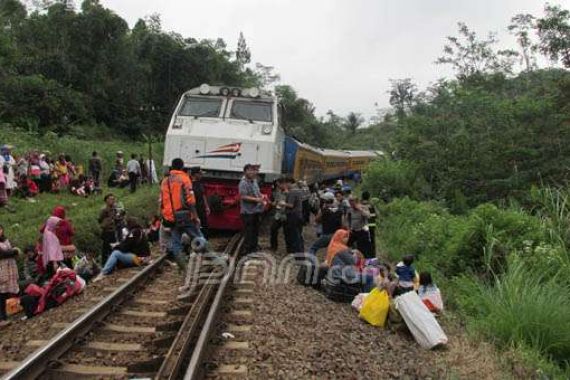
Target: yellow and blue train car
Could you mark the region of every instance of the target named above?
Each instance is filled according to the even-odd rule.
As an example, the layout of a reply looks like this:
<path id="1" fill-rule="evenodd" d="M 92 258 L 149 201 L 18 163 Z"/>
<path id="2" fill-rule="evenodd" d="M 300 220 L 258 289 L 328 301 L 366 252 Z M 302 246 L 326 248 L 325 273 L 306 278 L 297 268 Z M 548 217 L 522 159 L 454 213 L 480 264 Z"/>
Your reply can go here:
<path id="1" fill-rule="evenodd" d="M 310 184 L 325 181 L 354 176 L 361 173 L 378 155 L 371 151 L 346 151 L 316 148 L 298 141 L 291 137 L 287 136 L 285 140 L 283 167 L 283 173 L 291 176 L 297 180 L 303 180 Z"/>

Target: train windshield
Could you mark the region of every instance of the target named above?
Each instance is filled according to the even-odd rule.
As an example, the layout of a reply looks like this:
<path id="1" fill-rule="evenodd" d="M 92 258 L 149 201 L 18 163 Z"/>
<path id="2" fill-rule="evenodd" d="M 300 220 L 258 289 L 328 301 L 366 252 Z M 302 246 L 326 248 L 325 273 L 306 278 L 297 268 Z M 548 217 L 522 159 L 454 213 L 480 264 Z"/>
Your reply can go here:
<path id="1" fill-rule="evenodd" d="M 222 99 L 212 98 L 187 97 L 179 113 L 180 116 L 208 117 L 217 117 L 220 115 L 220 111 L 222 107 Z"/>
<path id="2" fill-rule="evenodd" d="M 236 119 L 240 119 L 252 121 L 267 122 L 272 122 L 272 104 L 270 103 L 259 102 L 241 101 L 234 101 L 231 109 L 230 118 Z"/>

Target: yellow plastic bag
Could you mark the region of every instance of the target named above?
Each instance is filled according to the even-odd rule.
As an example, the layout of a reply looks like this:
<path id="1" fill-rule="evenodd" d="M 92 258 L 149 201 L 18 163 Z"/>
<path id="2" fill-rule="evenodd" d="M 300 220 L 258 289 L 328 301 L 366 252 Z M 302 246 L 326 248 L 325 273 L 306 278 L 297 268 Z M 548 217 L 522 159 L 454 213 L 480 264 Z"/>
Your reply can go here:
<path id="1" fill-rule="evenodd" d="M 384 327 L 385 326 L 390 306 L 390 302 L 388 294 L 385 290 L 380 290 L 375 287 L 364 300 L 359 316 L 370 324 L 374 326 Z"/>

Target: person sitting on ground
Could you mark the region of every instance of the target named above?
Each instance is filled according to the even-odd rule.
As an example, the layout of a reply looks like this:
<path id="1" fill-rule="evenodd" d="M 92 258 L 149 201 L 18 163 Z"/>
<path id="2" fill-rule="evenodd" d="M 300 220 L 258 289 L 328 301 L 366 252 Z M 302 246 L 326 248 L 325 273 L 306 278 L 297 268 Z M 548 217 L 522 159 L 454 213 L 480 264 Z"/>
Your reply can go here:
<path id="1" fill-rule="evenodd" d="M 69 181 L 74 178 L 78 175 L 78 169 L 74 162 L 73 163 L 72 159 L 70 155 L 65 155 L 65 162 L 66 160 L 69 176 Z"/>
<path id="2" fill-rule="evenodd" d="M 332 263 L 328 272 L 328 277 L 331 282 L 335 284 L 343 283 L 346 284 L 355 284 L 360 282 L 360 277 L 362 269 L 363 259 L 362 253 L 355 249 L 355 250 L 348 248 L 341 251 L 334 256 Z"/>
<path id="3" fill-rule="evenodd" d="M 327 251 L 325 259 L 325 265 L 330 267 L 335 256 L 340 252 L 349 249 L 348 244 L 349 239 L 350 235 L 349 231 L 342 229 L 338 229 L 334 234 L 327 248 Z"/>
<path id="4" fill-rule="evenodd" d="M 386 290 L 390 298 L 393 294 L 396 284 L 392 275 L 390 266 L 388 264 L 384 264 L 379 266 L 379 271 L 378 275 L 375 280 L 376 286 L 379 290 Z"/>
<path id="5" fill-rule="evenodd" d="M 440 290 L 433 282 L 431 274 L 428 272 L 421 272 L 419 276 L 419 283 L 418 294 L 420 298 L 429 310 L 433 313 L 441 313 L 444 308 Z"/>
<path id="6" fill-rule="evenodd" d="M 42 274 L 41 263 L 38 261 L 42 259 L 38 254 L 36 247 L 33 245 L 28 245 L 24 250 L 24 255 L 25 259 L 23 265 L 22 277 L 21 275 L 20 280 L 19 286 L 22 291 L 30 284 L 37 284 L 41 285 L 45 279 Z"/>
<path id="7" fill-rule="evenodd" d="M 133 218 L 127 218 L 127 227 L 129 231 L 127 238 L 116 246 L 104 266 L 101 272 L 93 281 L 94 282 L 100 281 L 106 276 L 111 274 L 115 269 L 119 263 L 124 267 L 139 266 L 150 262 L 150 248 L 147 237 L 145 235 L 143 229 L 137 221 Z"/>
<path id="8" fill-rule="evenodd" d="M 19 279 L 17 263 L 17 257 L 19 253 L 18 249 L 12 247 L 11 242 L 5 237 L 4 228 L 0 225 L 0 328 L 5 327 L 9 322 L 7 321 L 6 302 L 10 297 L 19 293 L 19 288 L 18 279 Z"/>
<path id="9" fill-rule="evenodd" d="M 343 214 L 339 207 L 336 207 L 334 203 L 334 194 L 327 192 L 322 195 L 322 206 L 317 215 L 315 221 L 322 224 L 322 234 L 313 244 L 308 251 L 315 256 L 319 249 L 327 247 L 332 239 L 334 233 L 342 227 L 342 220 Z"/>
<path id="10" fill-rule="evenodd" d="M 18 182 L 18 191 L 21 197 L 26 199 L 35 197 L 39 193 L 39 189 L 36 183 L 30 179 L 27 175 L 21 175 Z"/>
<path id="11" fill-rule="evenodd" d="M 83 175 L 80 175 L 76 178 L 71 180 L 70 182 L 69 189 L 71 193 L 72 194 L 77 196 L 86 197 L 87 193 L 85 187 L 85 179 Z"/>
<path id="12" fill-rule="evenodd" d="M 395 272 L 398 278 L 398 282 L 394 292 L 395 297 L 406 293 L 414 290 L 416 286 L 418 280 L 418 276 L 416 271 L 413 265 L 414 259 L 414 255 L 407 255 L 403 257 L 402 261 L 397 264 Z"/>

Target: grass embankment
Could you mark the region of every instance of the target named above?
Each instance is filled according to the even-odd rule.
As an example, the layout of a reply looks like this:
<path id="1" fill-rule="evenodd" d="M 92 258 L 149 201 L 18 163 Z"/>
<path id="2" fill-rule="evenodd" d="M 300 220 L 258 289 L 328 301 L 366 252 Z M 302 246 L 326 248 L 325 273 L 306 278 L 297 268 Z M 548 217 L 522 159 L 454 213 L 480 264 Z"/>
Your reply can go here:
<path id="1" fill-rule="evenodd" d="M 567 319 L 570 314 L 570 263 L 569 246 L 570 226 L 568 202 L 570 198 L 567 194 L 546 189 L 532 192 L 529 199 L 530 208 L 500 208 L 491 204 L 484 204 L 462 215 L 453 215 L 437 203 L 415 201 L 408 198 L 396 199 L 389 203 L 379 205 L 379 240 L 384 254 L 395 262 L 405 254 L 415 254 L 417 269 L 431 271 L 444 293 L 452 310 L 465 322 L 469 332 L 477 338 L 482 337 L 496 344 L 511 361 L 507 363 L 511 369 L 517 368 L 516 373 L 526 378 L 537 378 L 544 374 L 549 378 L 570 378 L 570 324 Z"/>
<path id="2" fill-rule="evenodd" d="M 21 199 L 11 198 L 10 206 L 17 211 L 11 212 L 4 208 L 0 208 L 0 224 L 6 228 L 6 235 L 14 245 L 21 247 L 35 242 L 39 236 L 39 228 L 51 214 L 55 206 L 62 205 L 67 209 L 67 216 L 72 222 L 76 231 L 74 241 L 79 251 L 99 254 L 101 243 L 99 238 L 100 234 L 97 218 L 104 203 L 102 195 L 83 198 L 66 193 L 60 194 L 42 194 L 35 198 L 36 202 L 32 203 Z M 135 216 L 145 221 L 157 212 L 158 187 L 143 186 L 135 194 L 131 194 L 127 189 L 110 189 L 125 206 L 128 215 Z"/>
<path id="3" fill-rule="evenodd" d="M 5 227 L 8 238 L 19 247 L 34 243 L 39 235 L 38 230 L 51 213 L 55 206 L 62 205 L 66 207 L 68 218 L 71 219 L 76 230 L 75 243 L 81 251 L 97 253 L 100 251 L 99 229 L 97 221 L 98 214 L 104 205 L 103 196 L 108 192 L 112 192 L 124 203 L 128 214 L 145 220 L 157 211 L 158 187 L 142 186 L 135 194 L 131 194 L 125 189 L 104 189 L 102 195 L 85 198 L 73 196 L 65 191 L 59 194 L 40 194 L 33 203 L 14 197 L 10 199 L 10 208 L 16 211 L 12 212 L 0 207 L 0 224 Z M 97 150 L 104 161 L 104 174 L 102 179 L 104 183 L 115 160 L 115 153 L 119 150 L 123 151 L 126 157 L 132 153 L 143 154 L 148 159 L 148 144 L 140 142 L 132 142 L 117 140 L 104 141 L 94 140 L 83 140 L 72 137 L 59 137 L 53 134 L 38 135 L 2 128 L 0 132 L 0 143 L 14 145 L 14 154 L 19 155 L 31 150 L 50 151 L 53 158 L 60 153 L 70 154 L 75 162 L 86 166 L 93 150 Z M 159 168 L 162 161 L 163 143 L 154 143 L 153 148 L 153 158 Z"/>

